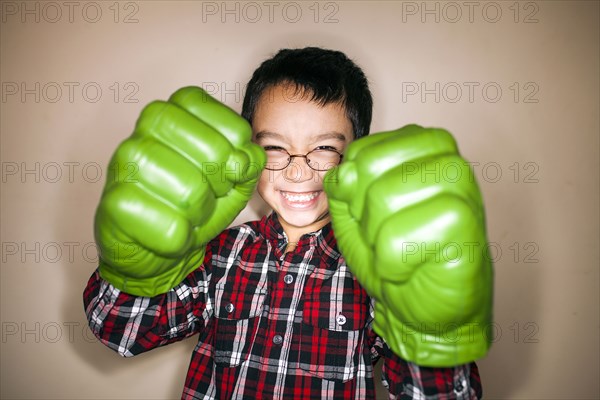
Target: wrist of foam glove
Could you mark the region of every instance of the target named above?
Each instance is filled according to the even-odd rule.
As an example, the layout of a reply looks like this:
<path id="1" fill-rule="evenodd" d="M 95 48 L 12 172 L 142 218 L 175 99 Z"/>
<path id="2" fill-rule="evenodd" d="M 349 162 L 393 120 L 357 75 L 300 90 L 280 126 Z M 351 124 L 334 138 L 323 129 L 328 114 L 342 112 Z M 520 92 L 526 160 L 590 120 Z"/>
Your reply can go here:
<path id="1" fill-rule="evenodd" d="M 165 293 L 169 291 L 180 283 L 192 272 L 201 265 L 204 260 L 205 250 L 203 249 L 194 253 L 157 275 L 147 276 L 134 272 L 140 270 L 140 261 L 133 259 L 128 260 L 137 267 L 132 271 L 128 271 L 122 267 L 116 268 L 112 266 L 100 259 L 98 270 L 101 278 L 108 282 L 118 289 L 126 293 L 133 295 L 147 297 L 153 297 Z"/>

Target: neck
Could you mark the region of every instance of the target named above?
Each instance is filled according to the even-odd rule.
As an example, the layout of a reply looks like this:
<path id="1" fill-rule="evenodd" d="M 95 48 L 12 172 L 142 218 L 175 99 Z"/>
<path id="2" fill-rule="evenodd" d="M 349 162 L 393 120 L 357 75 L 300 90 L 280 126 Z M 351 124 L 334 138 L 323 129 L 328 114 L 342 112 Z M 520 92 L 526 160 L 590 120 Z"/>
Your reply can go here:
<path id="1" fill-rule="evenodd" d="M 288 239 L 288 243 L 293 244 L 292 248 L 294 248 L 300 239 L 302 235 L 313 232 L 317 231 L 330 222 L 331 218 L 329 212 L 327 212 L 320 217 L 311 224 L 306 226 L 301 226 L 301 227 L 290 224 L 286 221 L 280 218 L 280 223 Z M 290 247 L 288 244 L 288 248 Z"/>

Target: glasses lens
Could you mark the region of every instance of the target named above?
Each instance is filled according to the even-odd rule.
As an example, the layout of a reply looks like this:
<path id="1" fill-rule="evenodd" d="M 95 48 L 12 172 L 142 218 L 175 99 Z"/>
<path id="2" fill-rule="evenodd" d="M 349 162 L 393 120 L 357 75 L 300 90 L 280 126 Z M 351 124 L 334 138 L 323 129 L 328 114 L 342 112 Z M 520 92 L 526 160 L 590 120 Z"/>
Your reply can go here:
<path id="1" fill-rule="evenodd" d="M 267 157 L 267 163 L 265 167 L 270 170 L 281 170 L 286 168 L 289 163 L 290 156 L 285 150 L 281 149 L 265 149 Z"/>
<path id="2" fill-rule="evenodd" d="M 320 171 L 325 171 L 330 169 L 338 165 L 340 161 L 340 155 L 335 151 L 322 149 L 324 150 L 315 150 L 307 154 L 307 158 L 306 159 L 308 164 L 312 169 Z"/>

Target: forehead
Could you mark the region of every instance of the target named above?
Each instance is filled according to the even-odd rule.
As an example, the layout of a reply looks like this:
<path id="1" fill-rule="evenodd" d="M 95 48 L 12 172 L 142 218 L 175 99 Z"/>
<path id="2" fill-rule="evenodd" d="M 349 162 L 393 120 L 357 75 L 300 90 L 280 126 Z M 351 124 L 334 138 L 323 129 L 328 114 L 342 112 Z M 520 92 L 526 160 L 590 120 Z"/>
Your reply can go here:
<path id="1" fill-rule="evenodd" d="M 265 90 L 258 101 L 252 121 L 254 136 L 255 140 L 271 138 L 276 138 L 292 142 L 304 142 L 331 139 L 349 142 L 353 139 L 352 125 L 342 105 L 338 103 L 333 103 L 322 105 L 310 100 L 310 96 L 303 92 L 297 92 L 294 87 L 279 85 Z"/>

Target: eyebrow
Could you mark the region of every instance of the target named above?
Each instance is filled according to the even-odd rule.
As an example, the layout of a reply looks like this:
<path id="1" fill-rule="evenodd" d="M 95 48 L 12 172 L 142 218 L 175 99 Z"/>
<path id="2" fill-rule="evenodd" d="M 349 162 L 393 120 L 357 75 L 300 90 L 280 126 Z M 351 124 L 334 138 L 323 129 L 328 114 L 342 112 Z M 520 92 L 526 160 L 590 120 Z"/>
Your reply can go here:
<path id="1" fill-rule="evenodd" d="M 255 137 L 255 141 L 256 140 L 267 138 L 283 139 L 283 136 L 279 134 L 272 132 L 263 130 L 256 133 Z"/>
<path id="2" fill-rule="evenodd" d="M 319 141 L 328 139 L 332 139 L 344 142 L 346 142 L 346 137 L 342 133 L 336 132 L 326 132 L 313 137 L 314 141 Z M 256 133 L 255 140 L 258 140 L 268 138 L 272 138 L 277 139 L 284 140 L 284 136 L 280 134 L 273 132 L 264 130 Z"/>

